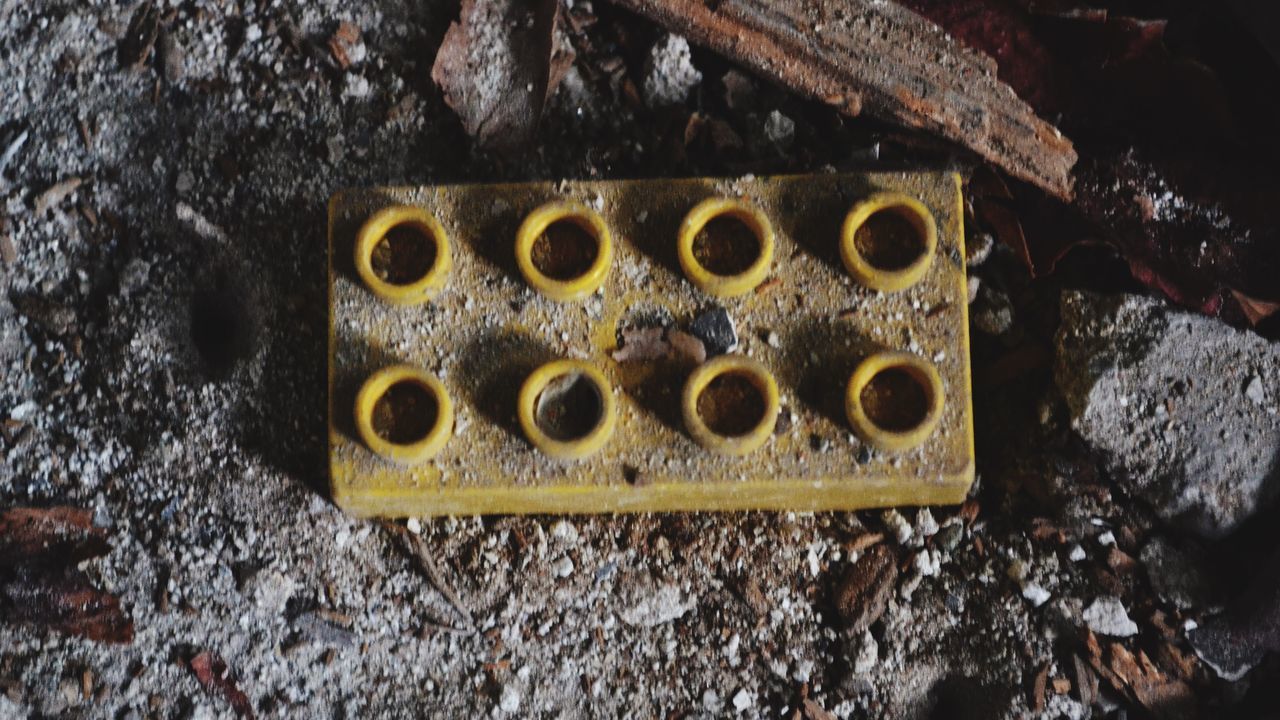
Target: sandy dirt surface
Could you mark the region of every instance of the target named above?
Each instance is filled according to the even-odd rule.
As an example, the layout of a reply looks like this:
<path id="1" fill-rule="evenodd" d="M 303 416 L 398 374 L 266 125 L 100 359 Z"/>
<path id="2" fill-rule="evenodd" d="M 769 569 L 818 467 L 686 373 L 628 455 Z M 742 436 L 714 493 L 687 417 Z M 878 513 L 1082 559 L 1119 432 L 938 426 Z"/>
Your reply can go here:
<path id="1" fill-rule="evenodd" d="M 0 151 L 18 145 L 0 176 L 0 212 L 8 245 L 0 279 L 0 506 L 68 504 L 86 507 L 109 533 L 111 552 L 82 566 L 98 586 L 118 595 L 137 632 L 131 644 L 113 645 L 0 622 L 0 717 L 221 717 L 233 713 L 224 696 L 201 685 L 189 662 L 206 649 L 220 656 L 259 717 L 809 717 L 1100 717 L 1133 699 L 1097 685 L 1089 642 L 1187 654 L 1181 624 L 1205 608 L 1177 608 L 1159 597 L 1134 559 L 1154 532 L 1150 514 L 1115 495 L 1072 439 L 1044 370 L 979 387 L 979 487 L 966 512 L 763 513 L 417 519 L 391 526 L 346 517 L 325 496 L 325 202 L 339 187 L 464 181 L 759 173 L 853 167 L 882 155 L 881 127 L 851 121 L 734 72 L 727 62 L 696 48 L 691 56 L 703 79 L 684 108 L 647 109 L 637 93 L 657 29 L 633 16 L 598 6 L 599 21 L 573 33 L 579 59 L 549 103 L 534 149 L 513 158 L 478 153 L 428 75 L 456 5 L 397 0 L 370 3 L 192 0 L 161 9 L 170 34 L 155 61 L 124 69 L 121 47 L 134 8 L 111 1 L 0 2 Z M 896 570 L 862 578 L 855 563 L 875 545 L 887 547 Z M 343 20 L 360 29 L 340 65 L 327 45 Z M 1004 340 L 975 336 L 975 371 L 999 356 Z M 1185 682 L 1201 690 L 1214 685 L 1191 656 Z M 996 252 L 994 273 L 1020 273 L 1010 258 Z M 611 56 L 624 62 L 622 74 L 598 71 Z M 867 624 L 856 616 L 879 603 L 884 614 Z M 1222 687 L 1198 700 L 1213 708 Z"/>

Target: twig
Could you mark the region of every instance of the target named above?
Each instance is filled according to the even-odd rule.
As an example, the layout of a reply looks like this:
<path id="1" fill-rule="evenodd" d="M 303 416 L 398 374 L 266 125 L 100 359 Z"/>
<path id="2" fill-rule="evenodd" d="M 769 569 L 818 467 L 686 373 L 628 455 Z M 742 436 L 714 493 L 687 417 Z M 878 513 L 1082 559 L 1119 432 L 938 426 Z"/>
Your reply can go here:
<path id="1" fill-rule="evenodd" d="M 444 576 L 438 565 L 428 551 L 424 541 L 400 524 L 389 521 L 382 521 L 381 525 L 399 538 L 404 548 L 418 564 L 431 584 L 444 598 L 465 622 L 465 628 L 457 629 L 439 625 L 437 629 L 448 630 L 465 634 L 475 633 L 475 622 L 470 612 L 449 584 L 445 581 Z"/>

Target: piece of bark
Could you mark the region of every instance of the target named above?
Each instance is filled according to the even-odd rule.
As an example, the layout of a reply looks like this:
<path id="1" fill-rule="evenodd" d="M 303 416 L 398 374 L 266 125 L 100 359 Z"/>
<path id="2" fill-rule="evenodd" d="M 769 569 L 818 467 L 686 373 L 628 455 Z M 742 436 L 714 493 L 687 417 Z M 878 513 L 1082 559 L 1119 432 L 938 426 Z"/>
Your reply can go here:
<path id="1" fill-rule="evenodd" d="M 887 608 L 896 582 L 898 571 L 895 554 L 886 545 L 875 545 L 855 563 L 837 589 L 835 596 L 835 609 L 847 627 L 854 633 L 861 633 L 878 621 Z"/>
<path id="2" fill-rule="evenodd" d="M 432 68 L 432 79 L 442 90 L 446 103 L 458 114 L 466 131 L 483 147 L 498 150 L 512 150 L 526 144 L 533 138 L 546 101 L 572 64 L 572 51 L 557 30 L 562 15 L 558 0 L 463 0 L 459 21 L 450 25 Z"/>
<path id="3" fill-rule="evenodd" d="M 124 613 L 116 596 L 96 588 L 75 564 L 107 553 L 106 531 L 93 525 L 91 511 L 67 507 L 13 508 L 0 512 L 0 621 L 33 625 L 102 642 L 124 643 L 133 640 L 133 624 Z"/>
<path id="4" fill-rule="evenodd" d="M 715 4 L 699 0 L 613 0 L 618 4 L 645 16 L 669 30 L 708 47 L 801 94 L 824 102 L 851 116 L 865 113 L 887 121 L 932 132 L 965 146 L 1013 176 L 1029 182 L 1058 197 L 1069 200 L 1073 192 L 1072 170 L 1077 158 L 1071 142 L 1041 118 L 1006 85 L 997 79 L 995 61 L 960 45 L 932 23 L 904 7 L 881 0 L 724 0 Z"/>

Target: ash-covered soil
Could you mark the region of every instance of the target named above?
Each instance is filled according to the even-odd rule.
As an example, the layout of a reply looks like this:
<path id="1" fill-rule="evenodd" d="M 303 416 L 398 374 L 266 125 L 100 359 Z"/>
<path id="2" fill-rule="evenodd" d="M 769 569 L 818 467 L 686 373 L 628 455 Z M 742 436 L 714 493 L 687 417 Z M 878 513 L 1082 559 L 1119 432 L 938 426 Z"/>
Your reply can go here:
<path id="1" fill-rule="evenodd" d="M 1057 289 L 1028 286 L 1013 257 L 998 251 L 977 271 L 1031 311 L 1011 325 L 1001 305 L 974 314 L 980 483 L 965 510 L 804 514 L 762 513 L 423 519 L 390 525 L 347 518 L 325 497 L 325 203 L 339 187 L 467 181 L 756 173 L 850 168 L 938 156 L 868 122 L 848 120 L 736 72 L 724 60 L 695 48 L 691 57 L 701 79 L 683 105 L 649 109 L 636 88 L 685 84 L 696 74 L 677 66 L 678 82 L 646 82 L 649 49 L 661 33 L 635 16 L 577 1 L 575 11 L 599 19 L 573 29 L 578 59 L 548 106 L 535 147 L 515 157 L 478 152 L 428 76 L 456 4 L 393 0 L 371 3 L 192 0 L 159 9 L 169 36 L 139 68 L 123 45 L 134 6 L 107 1 L 0 2 L 0 154 L 11 148 L 0 171 L 0 506 L 67 504 L 87 507 L 110 533 L 111 553 L 81 565 L 98 586 L 119 596 L 137 632 L 131 644 L 108 644 L 0 622 L 0 717 L 215 717 L 233 713 L 224 695 L 201 684 L 189 663 L 202 650 L 218 654 L 258 715 L 266 717 L 828 717 L 1099 717 L 1146 702 L 1107 684 L 1117 643 L 1156 659 L 1157 673 L 1194 691 L 1189 707 L 1209 710 L 1248 696 L 1248 684 L 1225 685 L 1197 663 L 1182 634 L 1213 602 L 1174 603 L 1155 591 L 1138 556 L 1163 529 L 1101 476 L 1073 438 L 1047 362 L 1017 365 L 1005 351 L 1029 337 L 1052 338 Z M 328 44 L 344 20 L 359 28 L 358 41 L 344 31 L 341 63 Z M 897 571 L 855 565 L 883 546 Z"/>

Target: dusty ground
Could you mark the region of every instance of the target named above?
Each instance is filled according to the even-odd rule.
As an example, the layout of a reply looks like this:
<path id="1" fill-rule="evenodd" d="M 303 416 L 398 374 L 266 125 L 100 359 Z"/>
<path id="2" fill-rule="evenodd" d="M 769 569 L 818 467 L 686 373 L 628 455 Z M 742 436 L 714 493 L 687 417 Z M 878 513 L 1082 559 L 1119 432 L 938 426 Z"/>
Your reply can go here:
<path id="1" fill-rule="evenodd" d="M 413 520 L 404 531 L 344 516 L 324 497 L 325 201 L 337 187 L 471 180 L 757 172 L 848 167 L 894 153 L 877 127 L 844 119 L 737 76 L 726 82 L 742 104 L 727 108 L 724 61 L 695 49 L 692 60 L 704 77 L 688 104 L 731 126 L 739 145 L 715 145 L 725 132 L 714 124 L 684 148 L 687 109 L 648 110 L 636 96 L 653 27 L 608 8 L 574 40 L 591 42 L 549 106 L 535 150 L 510 160 L 477 152 L 429 79 L 430 61 L 457 6 L 392 0 L 366 4 L 194 0 L 177 5 L 167 79 L 153 67 L 122 69 L 117 47 L 132 7 L 108 2 L 0 3 L 0 152 L 27 134 L 0 176 L 0 210 L 13 251 L 0 274 L 0 478 L 0 506 L 59 503 L 91 507 L 114 549 L 84 568 L 101 587 L 119 595 L 138 633 L 130 645 L 111 645 L 0 623 L 0 717 L 205 717 L 231 714 L 225 699 L 202 688 L 186 663 L 203 649 L 220 655 L 260 716 L 337 717 L 494 715 L 568 717 L 788 716 L 798 706 L 843 717 L 1096 717 L 1137 704 L 1113 692 L 1090 693 L 1085 612 L 1100 597 L 1117 596 L 1141 630 L 1129 647 L 1186 654 L 1181 624 L 1209 608 L 1178 608 L 1153 591 L 1136 556 L 1158 530 L 1149 513 L 1116 495 L 1065 428 L 1046 365 L 977 387 L 981 483 L 971 513 L 742 514 Z M 878 532 L 903 571 L 888 589 L 888 610 L 866 633 L 847 630 L 836 598 L 852 559 L 873 540 Z M 1024 336 L 1051 336 L 1057 289 L 1024 287 L 1020 269 L 999 252 L 981 268 L 1016 296 L 1032 320 L 975 337 L 975 369 L 993 363 Z M 1217 682 L 1191 659 L 1192 710 L 1251 700 L 1249 685 Z M 325 43 L 343 19 L 362 29 L 362 50 L 345 71 L 331 63 Z M 624 59 L 633 88 L 590 69 L 604 54 Z"/>

